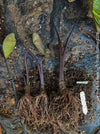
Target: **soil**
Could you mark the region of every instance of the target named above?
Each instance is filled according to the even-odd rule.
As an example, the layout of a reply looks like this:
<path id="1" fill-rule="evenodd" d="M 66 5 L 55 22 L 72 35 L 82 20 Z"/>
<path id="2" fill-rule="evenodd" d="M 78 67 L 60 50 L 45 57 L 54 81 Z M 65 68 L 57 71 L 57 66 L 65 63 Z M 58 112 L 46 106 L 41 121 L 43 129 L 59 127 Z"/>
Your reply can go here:
<path id="1" fill-rule="evenodd" d="M 92 78 L 85 70 L 75 69 L 71 69 L 65 72 L 65 77 L 66 89 L 65 93 L 69 92 L 71 95 L 70 99 L 72 97 L 77 99 L 75 106 L 73 105 L 68 107 L 69 110 L 68 110 L 71 115 L 72 115 L 73 112 L 78 112 L 77 114 L 78 114 L 77 124 L 74 125 L 76 126 L 72 126 L 74 121 L 72 120 L 76 117 L 73 116 L 69 118 L 68 116 L 67 121 L 65 119 L 65 123 L 69 124 L 70 127 L 67 126 L 67 130 L 71 131 L 76 128 L 77 128 L 78 125 L 82 125 L 82 121 L 86 118 L 85 117 L 82 112 L 80 99 L 79 94 L 82 90 L 83 91 L 87 94 L 86 95 L 87 104 L 89 112 L 93 111 L 91 103 L 93 101 L 90 96 L 93 86 L 93 82 Z M 66 105 L 66 103 L 73 103 L 68 100 L 66 100 L 67 101 L 63 102 L 63 105 L 60 104 L 62 103 L 60 96 L 62 96 L 59 92 L 59 86 L 57 72 L 55 73 L 47 71 L 44 74 L 45 86 L 45 90 L 46 90 L 49 102 L 50 107 L 51 105 L 52 100 L 54 100 L 53 104 L 55 103 L 60 107 L 58 110 L 59 110 L 64 107 L 62 106 L 64 105 Z M 1 105 L 0 112 L 7 115 L 12 118 L 14 116 L 15 112 L 15 102 L 13 93 L 12 88 L 10 83 L 6 85 L 9 87 L 9 90 L 6 95 L 4 95 L 3 99 L 3 103 L 1 103 Z M 33 106 L 34 104 L 34 97 L 40 95 L 40 81 L 39 74 L 37 68 L 35 68 L 29 71 L 30 85 L 30 89 L 32 98 L 31 102 Z M 24 97 L 25 92 L 25 88 L 24 81 L 22 78 L 19 77 L 18 76 L 14 82 L 16 86 L 16 89 L 19 101 L 22 97 Z M 48 130 L 49 131 L 53 129 L 52 127 L 53 127 L 51 123 L 49 124 L 44 126 L 43 124 L 37 128 L 39 132 L 40 131 L 44 131 Z M 32 116 L 29 116 L 29 120 L 31 117 L 31 121 L 30 122 L 25 121 L 27 126 L 26 126 L 28 130 L 34 131 L 38 131 L 35 129 L 34 128 L 34 123 L 32 126 Z M 77 81 L 81 81 L 79 80 L 84 81 L 88 80 L 89 83 L 86 85 L 80 85 L 76 84 Z M 25 108 L 23 112 L 21 111 L 24 114 L 21 114 L 21 118 L 25 118 L 24 116 Z M 54 106 L 50 108 L 52 112 L 49 113 L 55 113 L 52 108 L 56 106 Z M 29 110 L 27 102 L 27 100 L 25 106 Z M 59 99 L 58 100 L 59 101 L 55 101 L 55 98 Z M 67 94 L 67 99 L 68 99 L 69 98 Z M 25 72 L 22 73 L 25 75 Z M 73 108 L 77 107 L 76 108 L 76 109 Z M 60 111 L 59 112 L 57 111 L 58 114 Z M 64 128 L 64 123 L 63 125 Z M 10 90 L 11 88 L 11 92 Z M 9 102 L 8 100 L 9 98 Z M 74 99 L 73 101 L 75 101 Z M 63 121 L 64 122 L 64 118 Z M 56 131 L 58 131 L 57 129 Z M 77 110 L 78 108 L 78 111 Z"/>
<path id="2" fill-rule="evenodd" d="M 28 61 L 29 68 L 30 90 L 30 96 L 24 96 L 25 94 L 25 85 L 24 78 L 26 74 L 25 75 L 24 62 L 24 52 L 23 54 L 24 49 L 20 49 L 20 48 L 21 47 L 17 46 L 12 53 L 8 59 L 8 65 L 13 76 L 14 82 L 15 85 L 18 98 L 18 104 L 16 104 L 15 98 L 11 82 L 9 79 L 9 75 L 6 68 L 3 56 L 2 55 L 2 51 L 0 48 L 0 66 L 3 66 L 0 70 L 1 74 L 0 81 L 0 119 L 3 118 L 9 118 L 13 119 L 18 118 L 20 117 L 22 122 L 24 122 L 25 128 L 29 133 L 32 131 L 36 132 L 39 131 L 43 132 L 46 131 L 53 131 L 58 134 L 59 133 L 63 133 L 67 130 L 68 131 L 74 131 L 79 134 L 83 132 L 83 131 L 77 128 L 79 126 L 83 124 L 84 120 L 87 120 L 86 116 L 82 113 L 82 109 L 79 95 L 81 91 L 84 91 L 86 96 L 86 100 L 89 114 L 90 112 L 94 113 L 94 108 L 93 110 L 92 104 L 94 100 L 91 98 L 91 94 L 93 89 L 93 81 L 95 77 L 90 72 L 86 71 L 86 69 L 81 67 L 81 66 L 76 67 L 74 64 L 78 61 L 77 60 L 81 59 L 82 55 L 78 55 L 78 59 L 75 59 L 70 55 L 65 65 L 65 81 L 66 89 L 64 93 L 62 95 L 59 91 L 58 67 L 57 67 L 56 71 L 52 71 L 44 69 L 45 90 L 46 90 L 48 101 L 49 107 L 48 111 L 49 115 L 46 119 L 44 115 L 44 122 L 39 115 L 39 118 L 36 123 L 34 120 L 34 112 L 32 113 L 31 105 L 32 107 L 33 105 L 33 110 L 38 110 L 34 108 L 34 106 L 36 97 L 40 95 L 41 91 L 40 90 L 40 80 L 38 70 L 33 63 L 32 59 L 31 61 L 31 65 Z M 0 32 L 0 42 L 1 44 L 6 35 L 6 31 L 4 21 L 4 16 L 3 11 L 0 16 L 0 23 L 1 27 Z M 88 81 L 88 85 L 79 85 L 75 83 L 78 81 Z M 20 110 L 20 115 L 18 115 L 19 107 L 21 101 L 22 99 L 22 107 Z M 15 67 L 19 68 L 21 69 L 16 71 Z M 38 115 L 40 114 L 41 116 L 41 111 L 39 111 Z M 74 33 L 73 35 L 77 37 L 78 36 Z M 77 43 L 81 40 L 77 39 Z M 94 115 L 91 115 L 87 117 L 92 117 Z M 14 129 L 12 125 L 10 129 Z M 45 101 L 46 96 L 43 96 Z M 5 134 L 4 130 L 1 131 Z M 15 129 L 19 129 L 20 127 L 16 128 Z M 67 107 L 67 110 L 64 108 Z M 0 121 L 1 125 L 3 124 Z M 45 63 L 43 66 L 45 67 Z M 27 58 L 31 59 L 30 57 Z M 95 70 L 93 73 L 94 74 Z M 56 118 L 59 117 L 61 118 Z M 64 129 L 67 128 L 66 130 Z M 3 129 L 3 125 L 2 128 Z"/>

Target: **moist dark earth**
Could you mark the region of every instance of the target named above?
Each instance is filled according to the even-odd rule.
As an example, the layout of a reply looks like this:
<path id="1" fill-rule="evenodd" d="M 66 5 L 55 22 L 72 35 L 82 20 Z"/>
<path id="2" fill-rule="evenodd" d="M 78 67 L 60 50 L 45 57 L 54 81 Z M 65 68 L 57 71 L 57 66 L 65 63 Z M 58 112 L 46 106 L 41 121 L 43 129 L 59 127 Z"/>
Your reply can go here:
<path id="1" fill-rule="evenodd" d="M 45 1 L 41 0 L 36 1 L 26 0 L 20 1 L 18 0 L 16 5 L 20 12 L 20 17 L 24 20 L 20 20 L 20 23 L 16 24 L 16 17 L 19 21 L 19 19 L 16 13 L 12 14 L 11 10 L 10 10 L 13 4 L 11 2 L 13 1 L 6 0 L 5 2 L 1 1 L 0 4 L 0 68 L 0 124 L 2 127 L 2 134 L 31 134 L 36 132 L 38 134 L 42 133 L 47 134 L 51 133 L 60 134 L 68 133 L 69 134 L 75 133 L 76 134 L 94 134 L 99 133 L 99 129 L 95 130 L 99 125 L 100 109 L 99 111 L 100 100 L 97 100 L 96 94 L 98 94 L 95 82 L 97 69 L 96 71 L 96 31 L 94 22 L 92 18 L 88 17 L 88 11 L 87 4 L 81 0 L 70 3 L 66 0 L 56 2 L 56 1 L 49 0 Z M 9 73 L 8 73 L 4 58 L 2 54 L 2 45 L 3 41 L 7 34 L 14 32 L 16 35 L 17 42 L 16 46 L 11 54 L 7 60 L 8 66 L 13 77 L 13 79 L 16 89 L 18 99 L 18 103 L 24 96 L 25 92 L 25 83 L 24 79 L 26 76 L 24 61 L 24 57 L 25 53 L 24 49 L 22 45 L 24 43 L 26 46 L 32 43 L 32 33 L 33 31 L 37 32 L 41 37 L 45 46 L 49 53 L 49 59 L 44 59 L 43 64 L 44 78 L 45 84 L 45 88 L 47 95 L 50 109 L 49 113 L 51 118 L 56 111 L 59 116 L 61 116 L 61 112 L 67 116 L 67 120 L 64 119 L 64 116 L 59 120 L 61 126 L 60 128 L 55 120 L 49 123 L 46 122 L 43 124 L 39 122 L 37 127 L 35 127 L 39 129 L 34 129 L 34 120 L 31 119 L 33 116 L 30 109 L 30 105 L 34 106 L 34 98 L 40 95 L 40 79 L 37 67 L 32 57 L 28 53 L 28 63 L 30 86 L 30 95 L 32 98 L 30 103 L 27 101 L 24 102 L 22 107 L 26 109 L 21 111 L 22 115 L 18 117 L 18 105 L 15 101 L 15 97 L 11 82 Z M 58 53 L 57 38 L 53 27 L 49 17 L 43 13 L 39 12 L 37 15 L 36 10 L 34 10 L 35 14 L 33 17 L 29 15 L 34 11 L 32 10 L 43 5 L 45 10 L 49 12 L 53 19 L 58 31 L 63 45 L 72 27 L 78 16 L 78 12 L 81 11 L 81 5 L 85 4 L 85 12 L 81 15 L 80 20 L 75 29 L 73 33 L 72 38 L 67 51 L 66 55 L 64 72 L 66 89 L 62 95 L 59 91 L 59 62 Z M 82 111 L 81 103 L 79 94 L 81 91 L 85 91 L 87 105 L 88 109 L 88 115 L 85 116 Z M 31 45 L 32 51 L 40 60 L 43 57 L 35 47 Z M 88 81 L 88 85 L 80 85 L 75 83 L 78 81 Z M 66 102 L 68 105 L 67 110 L 69 111 L 66 115 L 63 110 L 64 106 L 66 106 Z M 29 111 L 26 119 L 25 112 Z M 44 5 L 45 2 L 49 3 L 49 6 Z M 63 98 L 64 93 L 66 98 L 63 102 Z M 83 126 L 82 128 L 77 126 Z M 66 126 L 67 130 L 64 129 Z M 76 113 L 74 116 L 74 111 Z M 52 100 L 54 101 L 52 104 Z"/>

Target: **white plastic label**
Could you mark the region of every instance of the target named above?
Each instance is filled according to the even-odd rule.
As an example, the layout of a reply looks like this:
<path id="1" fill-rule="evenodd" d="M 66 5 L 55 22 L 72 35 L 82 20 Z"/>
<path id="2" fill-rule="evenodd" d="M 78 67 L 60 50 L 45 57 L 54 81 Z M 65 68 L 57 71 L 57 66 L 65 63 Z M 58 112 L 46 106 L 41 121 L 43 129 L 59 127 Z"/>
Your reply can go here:
<path id="1" fill-rule="evenodd" d="M 86 101 L 85 95 L 84 91 L 81 91 L 80 93 L 80 97 L 82 106 L 82 110 L 85 115 L 89 112 L 88 111 Z"/>
<path id="2" fill-rule="evenodd" d="M 88 81 L 78 81 L 75 83 L 80 84 L 88 84 Z"/>

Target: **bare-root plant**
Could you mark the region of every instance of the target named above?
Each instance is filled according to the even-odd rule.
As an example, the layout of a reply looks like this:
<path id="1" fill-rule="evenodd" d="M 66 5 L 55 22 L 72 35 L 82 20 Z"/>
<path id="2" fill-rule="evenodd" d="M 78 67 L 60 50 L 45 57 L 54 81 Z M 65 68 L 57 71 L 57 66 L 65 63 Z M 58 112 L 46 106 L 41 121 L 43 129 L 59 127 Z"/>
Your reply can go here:
<path id="1" fill-rule="evenodd" d="M 73 27 L 69 35 L 65 44 L 66 45 L 62 45 L 61 42 L 58 31 L 57 30 L 55 25 L 51 16 L 50 17 L 50 18 L 56 32 L 58 38 L 59 54 L 59 88 L 60 94 L 59 96 L 54 98 L 48 103 L 48 99 L 44 85 L 43 66 L 42 67 L 43 58 L 40 62 L 37 58 L 29 49 L 29 48 L 26 44 L 26 42 L 24 42 L 24 47 L 26 52 L 25 57 L 25 67 L 26 71 L 25 90 L 25 95 L 20 99 L 19 104 L 18 115 L 24 118 L 27 125 L 27 126 L 31 126 L 32 129 L 36 131 L 38 130 L 43 131 L 53 126 L 54 130 L 54 133 L 60 132 L 59 131 L 64 133 L 64 131 L 68 130 L 72 130 L 77 128 L 78 124 L 79 115 L 81 114 L 80 110 L 80 106 L 78 98 L 74 96 L 71 92 L 66 90 L 66 87 L 64 79 L 64 70 L 65 58 L 67 50 L 67 48 L 71 39 L 72 34 L 76 24 Z M 30 94 L 30 84 L 28 75 L 27 58 L 27 53 L 28 53 L 32 56 L 35 61 L 39 72 L 40 78 L 40 84 L 41 82 L 40 89 L 40 94 L 37 96 L 33 98 Z M 25 32 L 23 28 L 22 27 L 22 31 L 23 33 L 20 33 L 19 26 L 21 24 L 17 25 L 18 21 L 16 24 L 15 22 L 17 29 L 21 36 L 24 35 L 23 39 L 25 39 L 26 35 L 24 33 Z M 15 4 L 12 6 L 11 12 L 14 10 Z M 16 22 L 14 15 L 13 16 L 13 20 Z M 18 9 L 19 16 L 20 16 L 20 13 Z"/>
<path id="2" fill-rule="evenodd" d="M 23 116 L 26 120 L 29 120 L 29 113 L 31 113 L 34 119 L 34 121 L 33 121 L 35 125 L 33 126 L 39 125 L 40 123 L 38 122 L 41 122 L 41 126 L 42 126 L 42 124 L 46 121 L 48 113 L 48 100 L 44 86 L 43 67 L 42 69 L 42 59 L 41 62 L 39 62 L 35 55 L 38 53 L 34 48 L 34 51 L 29 50 L 31 49 L 31 45 L 29 47 L 29 44 L 31 44 L 31 41 L 28 37 L 26 32 L 23 26 L 23 22 L 25 18 L 23 17 L 21 17 L 21 13 L 17 5 L 17 1 L 15 0 L 14 1 L 9 3 L 9 7 L 8 5 L 10 12 L 11 10 L 12 19 L 14 23 L 17 30 L 17 32 L 20 38 L 22 39 L 24 48 L 26 49 L 24 50 L 28 52 L 26 53 L 25 56 L 25 66 L 26 72 L 25 89 L 25 95 L 20 99 L 19 103 L 18 107 L 19 106 L 18 112 L 19 116 Z M 40 78 L 40 82 L 41 84 L 40 89 L 41 87 L 40 95 L 37 96 L 33 98 L 30 94 L 30 84 L 28 75 L 27 58 L 27 54 L 28 53 L 32 56 L 36 63 L 39 72 Z M 41 11 L 40 9 L 39 13 Z M 28 105 L 28 110 L 27 108 Z"/>
<path id="3" fill-rule="evenodd" d="M 26 117 L 26 120 L 29 120 L 30 116 L 29 116 L 31 112 L 33 116 L 35 114 L 34 118 L 35 117 L 36 117 L 35 111 L 33 110 L 33 106 L 32 101 L 33 99 L 30 95 L 30 89 L 29 76 L 28 72 L 27 59 L 27 52 L 26 50 L 25 57 L 25 65 L 26 73 L 26 77 L 24 81 L 25 81 L 25 95 L 20 99 L 18 109 L 18 114 L 21 118 L 22 115 L 25 119 Z"/>
<path id="4" fill-rule="evenodd" d="M 25 66 L 26 72 L 25 89 L 25 95 L 21 98 L 19 102 L 19 106 L 18 115 L 20 116 L 24 116 L 25 119 L 27 123 L 28 121 L 27 125 L 29 125 L 29 121 L 32 120 L 33 128 L 35 130 L 39 130 L 37 129 L 44 130 L 42 129 L 49 126 L 47 125 L 50 125 L 47 117 L 48 115 L 48 100 L 44 86 L 43 67 L 42 69 L 42 60 L 39 62 L 32 52 L 24 46 L 26 50 L 25 57 Z M 34 97 L 30 96 L 30 84 L 28 72 L 27 59 L 27 52 L 33 56 L 33 58 L 35 61 L 39 72 L 40 78 L 40 84 L 41 82 L 40 91 L 40 95 L 37 96 L 33 98 Z"/>
<path id="5" fill-rule="evenodd" d="M 64 70 L 65 58 L 67 50 L 67 48 L 70 42 L 72 34 L 76 24 L 78 23 L 79 19 L 77 20 L 72 29 L 66 41 L 65 45 L 62 45 L 61 42 L 58 31 L 57 30 L 53 20 L 51 16 L 50 17 L 51 21 L 56 32 L 58 40 L 59 54 L 59 89 L 60 95 L 52 99 L 50 103 L 49 112 L 49 116 L 51 123 L 54 127 L 55 132 L 57 133 L 57 131 L 61 131 L 62 130 L 64 134 L 65 129 L 66 130 L 71 130 L 76 129 L 79 124 L 78 123 L 79 118 L 79 114 L 81 114 L 80 105 L 78 98 L 71 93 L 71 91 L 67 91 L 64 78 Z M 46 14 L 48 13 L 46 12 L 45 12 Z"/>

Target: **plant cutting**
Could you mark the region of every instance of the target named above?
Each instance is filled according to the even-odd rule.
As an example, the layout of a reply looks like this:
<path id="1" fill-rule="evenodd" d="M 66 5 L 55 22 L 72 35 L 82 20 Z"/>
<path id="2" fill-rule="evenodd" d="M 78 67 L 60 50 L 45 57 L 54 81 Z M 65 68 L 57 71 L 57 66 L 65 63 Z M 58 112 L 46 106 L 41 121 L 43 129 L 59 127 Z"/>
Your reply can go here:
<path id="1" fill-rule="evenodd" d="M 37 96 L 29 101 L 30 98 L 26 99 L 30 102 L 28 102 L 29 106 L 31 106 L 29 111 L 33 114 L 34 120 L 35 125 L 40 122 L 41 122 L 43 128 L 44 127 L 43 124 L 47 125 L 46 124 L 47 122 L 53 125 L 54 127 L 56 123 L 60 125 L 62 121 L 63 118 L 65 118 L 65 124 L 68 117 L 68 113 L 70 115 L 68 111 L 66 111 L 67 108 L 70 109 L 69 107 L 73 108 L 76 111 L 78 108 L 78 102 L 76 98 L 73 98 L 72 93 L 71 95 L 70 91 L 66 92 L 66 94 L 63 94 L 63 91 L 67 91 L 66 90 L 64 79 L 64 68 L 65 56 L 67 49 L 67 47 L 70 41 L 72 33 L 74 29 L 75 25 L 73 27 L 68 37 L 65 45 L 63 49 L 63 46 L 61 45 L 61 41 L 57 30 L 52 18 L 50 16 L 50 20 L 51 19 L 57 34 L 58 39 L 59 51 L 59 84 L 60 94 L 61 96 L 55 98 L 50 102 L 50 106 L 48 110 L 48 102 L 46 92 L 44 86 L 43 70 L 42 65 L 42 59 L 39 63 L 36 57 L 31 53 L 29 49 L 26 48 L 26 51 L 31 54 L 36 62 L 38 69 L 40 77 L 41 85 L 41 94 Z M 44 49 L 41 41 L 39 36 L 35 33 L 34 35 L 33 33 L 33 42 L 38 49 L 43 55 L 44 53 Z M 77 117 L 75 121 L 72 122 L 76 123 L 77 122 L 78 114 Z M 24 103 L 21 103 L 22 107 L 24 106 Z M 74 113 L 70 116 L 74 116 L 75 113 Z M 34 104 L 33 106 L 32 101 L 33 99 Z M 21 111 L 22 108 L 19 107 L 20 111 Z M 26 69 L 27 71 L 27 63 L 26 65 Z M 57 125 L 55 126 L 57 127 L 59 126 Z M 39 44 L 39 39 L 40 41 L 40 43 Z M 28 70 L 27 73 L 25 74 L 28 74 Z M 27 82 L 26 82 L 27 84 L 29 83 Z M 52 120 L 56 119 L 55 120 L 55 121 Z M 40 46 L 38 45 L 41 44 Z M 24 108 L 25 109 L 25 106 Z M 62 127 L 61 128 L 62 130 Z"/>
<path id="2" fill-rule="evenodd" d="M 38 107 L 36 106 L 41 106 L 42 105 L 42 112 L 43 110 L 45 114 L 48 114 L 47 109 L 48 105 L 47 107 L 48 103 L 47 97 L 44 85 L 44 80 L 43 69 L 42 65 L 43 59 L 41 59 L 40 63 L 38 62 L 36 62 L 37 64 L 40 77 L 41 89 L 41 94 L 40 95 L 36 97 L 36 105 L 34 106 Z M 33 37 L 32 35 L 33 39 L 33 42 L 34 44 L 40 52 L 44 55 L 46 56 L 44 57 L 48 57 L 48 56 L 46 52 L 46 50 L 40 37 L 37 33 L 33 33 Z M 40 102 L 41 104 L 39 104 Z"/>
<path id="3" fill-rule="evenodd" d="M 10 81 L 11 81 L 14 92 L 16 103 L 18 102 L 18 99 L 15 86 L 12 74 L 8 66 L 7 59 L 11 53 L 14 48 L 16 44 L 15 34 L 14 33 L 10 33 L 12 34 L 7 35 L 4 40 L 3 43 L 3 50 L 2 54 L 4 58 L 8 72 L 10 77 Z"/>
<path id="4" fill-rule="evenodd" d="M 75 25 L 73 27 L 70 33 L 64 46 L 61 43 L 60 37 L 52 18 L 50 16 L 50 18 L 52 22 L 58 38 L 59 52 L 59 82 L 60 96 L 53 98 L 53 99 L 50 103 L 49 109 L 48 106 L 48 100 L 45 89 L 44 85 L 43 68 L 42 64 L 43 60 L 43 58 L 39 61 L 37 57 L 27 48 L 23 45 L 23 46 L 25 49 L 25 68 L 26 72 L 25 87 L 25 95 L 20 99 L 19 104 L 18 115 L 25 118 L 25 122 L 28 123 L 32 120 L 33 126 L 36 129 L 34 130 L 38 130 L 41 125 L 42 130 L 43 129 L 47 127 L 45 126 L 49 126 L 50 124 L 55 127 L 56 125 L 56 129 L 58 126 L 59 128 L 64 130 L 66 127 L 66 121 L 68 118 L 72 118 L 73 119 L 75 115 L 76 114 L 76 117 L 74 121 L 72 122 L 76 124 L 77 127 L 77 120 L 79 116 L 74 112 L 70 114 L 70 110 L 77 111 L 77 110 L 79 107 L 77 99 L 68 91 L 67 91 L 65 95 L 63 91 L 66 91 L 66 88 L 64 78 L 64 67 L 65 57 L 68 45 L 70 41 Z M 40 78 L 40 82 L 41 84 L 40 89 L 41 87 L 40 95 L 37 96 L 33 98 L 30 94 L 30 83 L 28 73 L 27 57 L 27 53 L 28 53 L 32 56 L 35 61 L 39 72 Z M 41 54 L 47 57 L 46 51 L 42 42 L 38 34 L 37 33 L 33 33 L 33 42 Z M 63 119 L 65 119 L 63 124 Z M 61 126 L 65 125 L 64 126 L 64 127 Z"/>
<path id="5" fill-rule="evenodd" d="M 67 38 L 65 45 L 62 45 L 61 42 L 59 35 L 59 34 L 53 20 L 51 16 L 46 12 L 45 13 L 50 16 L 51 23 L 53 24 L 54 29 L 55 29 L 58 40 L 59 54 L 59 88 L 61 91 L 61 93 L 63 89 L 64 91 L 65 87 L 64 76 L 64 72 L 65 58 L 67 50 L 67 48 L 70 42 L 73 31 L 75 27 L 79 20 L 79 18 L 78 18 L 71 31 L 68 37 Z"/>
<path id="6" fill-rule="evenodd" d="M 42 104 L 44 100 L 45 105 L 44 103 L 44 107 L 46 114 L 47 112 L 47 98 L 44 86 L 44 78 L 43 73 L 42 60 L 44 59 L 41 59 L 40 63 L 35 55 L 34 57 L 34 54 L 27 48 L 23 45 L 25 49 L 26 53 L 25 51 L 25 68 L 26 72 L 25 87 L 25 98 L 27 95 L 27 98 L 29 98 L 28 95 L 30 95 L 30 84 L 28 71 L 27 58 L 27 53 L 28 53 L 32 56 L 35 61 L 38 68 L 39 73 L 40 77 L 40 81 L 41 85 L 40 83 L 41 87 L 40 85 L 41 90 L 40 88 L 41 93 L 40 95 L 36 97 L 36 105 L 34 106 L 38 106 L 38 105 L 41 101 L 42 98 Z M 15 34 L 13 33 L 12 33 L 8 35 L 5 39 L 3 43 L 4 58 L 5 58 L 6 63 L 7 63 L 6 59 L 7 59 L 13 50 L 16 44 Z M 39 50 L 42 54 L 43 55 L 47 56 L 46 50 L 39 35 L 37 33 L 33 33 L 33 42 L 35 45 Z M 15 97 L 18 103 L 17 96 L 16 92 L 15 87 L 14 88 Z M 7 68 L 9 72 L 8 64 L 7 67 Z M 22 99 L 23 101 L 24 96 Z M 14 82 L 13 85 L 14 86 Z"/>
<path id="7" fill-rule="evenodd" d="M 42 64 L 44 56 L 48 57 L 46 50 L 39 35 L 37 33 L 33 33 L 33 42 L 34 44 L 42 55 L 44 55 L 42 59 L 39 61 L 37 57 L 27 48 L 23 45 L 23 46 L 25 49 L 25 55 L 24 59 L 25 65 L 26 76 L 24 81 L 25 83 L 25 95 L 23 95 L 19 101 L 18 106 L 18 115 L 21 117 L 25 117 L 25 122 L 28 122 L 32 117 L 34 124 L 34 129 L 38 128 L 39 124 L 43 126 L 42 127 L 41 129 L 45 127 L 49 125 L 49 122 L 47 117 L 48 113 L 48 101 L 46 93 L 44 86 L 44 82 L 43 69 Z M 27 61 L 27 54 L 30 54 L 33 58 L 37 66 L 40 78 L 40 95 L 37 96 L 33 98 L 30 94 L 30 86 L 29 73 Z M 3 49 L 5 57 L 8 58 L 12 51 L 15 46 L 16 42 L 15 44 L 16 38 L 15 40 L 15 35 L 14 33 L 10 33 L 12 34 L 8 35 L 4 41 L 3 45 Z M 39 45 L 40 43 L 40 47 Z M 16 91 L 15 89 L 14 91 Z M 34 105 L 33 103 L 34 101 Z"/>
<path id="8" fill-rule="evenodd" d="M 25 68 L 26 72 L 25 87 L 25 95 L 21 98 L 19 102 L 19 106 L 18 115 L 21 116 L 27 117 L 26 118 L 26 121 L 27 123 L 30 118 L 30 121 L 33 116 L 33 119 L 34 125 L 38 130 L 37 126 L 38 124 L 38 126 L 42 124 L 42 125 L 42 127 L 46 127 L 44 126 L 43 125 L 43 124 L 48 125 L 49 125 L 48 118 L 47 119 L 48 111 L 48 100 L 45 89 L 44 84 L 43 65 L 42 67 L 43 58 L 39 61 L 35 55 L 27 48 L 23 45 L 25 49 L 26 53 L 25 54 Z M 33 98 L 30 94 L 30 84 L 28 71 L 27 58 L 27 53 L 29 53 L 33 58 L 37 66 L 40 78 L 40 95 L 37 96 Z M 42 41 L 40 37 L 37 33 L 33 33 L 33 42 L 35 46 L 36 46 L 39 51 L 40 52 L 47 57 L 49 55 L 47 55 L 45 47 L 43 45 Z M 27 118 L 28 117 L 29 117 L 28 120 Z M 27 108 L 28 105 L 28 110 Z M 23 110 L 24 108 L 24 112 Z M 31 114 L 30 116 L 30 112 Z M 32 116 L 31 118 L 31 115 L 32 115 Z"/>
<path id="9" fill-rule="evenodd" d="M 37 96 L 36 99 L 35 107 L 39 106 L 40 105 L 40 106 L 43 105 L 43 109 L 45 110 L 43 110 L 46 114 L 47 112 L 47 106 L 48 100 L 47 102 L 47 97 L 44 85 L 44 81 L 43 68 L 43 64 L 42 66 L 43 62 L 42 64 L 43 60 L 43 57 L 40 61 L 38 60 L 37 60 L 36 56 L 33 55 L 35 54 L 30 53 L 30 51 L 28 52 L 31 54 L 35 61 L 37 66 L 40 78 L 40 95 Z M 47 52 L 46 54 L 46 50 L 39 35 L 37 33 L 33 33 L 33 37 L 32 35 L 33 39 L 33 42 L 35 46 L 36 46 L 40 53 L 46 57 L 48 57 Z M 40 102 L 41 104 L 39 104 Z"/>
<path id="10" fill-rule="evenodd" d="M 48 114 L 48 110 L 50 114 L 49 117 L 50 122 L 52 125 L 62 129 L 68 128 L 68 125 L 66 120 L 70 118 L 71 119 L 70 124 L 73 122 L 71 127 L 76 125 L 77 128 L 77 119 L 79 118 L 77 113 L 74 113 L 77 111 L 78 113 L 78 109 L 79 107 L 77 99 L 75 101 L 74 95 L 73 97 L 69 90 L 68 92 L 67 90 L 66 94 L 63 93 L 66 91 L 66 87 L 64 77 L 64 63 L 65 58 L 64 54 L 65 52 L 66 44 L 61 44 L 61 42 L 58 31 L 56 30 L 58 35 L 58 39 L 60 43 L 58 43 L 59 45 L 59 81 L 59 85 L 60 93 L 58 97 L 53 98 L 52 102 L 54 103 L 50 102 L 50 109 L 48 109 L 48 102 L 44 85 L 43 70 L 43 65 L 42 67 L 43 59 L 40 62 L 37 57 L 33 54 L 26 48 L 25 49 L 25 68 L 26 72 L 25 87 L 25 95 L 20 99 L 21 101 L 23 97 L 23 102 L 21 105 L 21 109 L 19 107 L 19 110 L 24 110 L 22 111 L 24 112 L 20 111 L 22 116 L 22 118 L 24 114 L 28 123 L 28 119 L 32 125 L 33 129 L 35 126 L 37 130 L 39 128 L 39 124 L 41 121 L 41 125 L 43 128 L 43 122 L 45 125 L 45 121 L 46 119 L 44 118 L 45 112 L 47 116 Z M 27 54 L 28 52 L 31 56 L 32 54 L 35 60 L 36 58 L 35 62 L 37 65 L 39 71 L 41 84 L 41 90 L 40 95 L 36 96 L 35 98 L 31 97 L 30 92 L 30 87 L 31 87 L 29 78 L 28 73 L 29 73 L 28 69 L 27 60 Z M 39 51 L 43 56 L 44 54 L 44 48 L 42 47 L 40 47 L 39 42 L 38 43 L 35 39 L 33 42 L 35 46 L 36 42 L 37 42 L 37 46 L 36 46 Z M 38 124 L 38 128 L 34 125 L 34 124 Z M 67 127 L 64 128 L 64 127 L 65 123 Z M 52 114 L 54 118 L 52 118 L 51 114 Z M 54 82 L 56 86 L 56 84 L 58 83 Z M 46 103 L 43 103 L 43 99 L 44 101 Z M 36 35 L 36 33 L 32 35 Z M 66 39 L 69 40 L 70 43 L 70 39 Z M 38 110 L 42 109 L 41 110 L 41 111 Z M 66 51 L 67 53 L 67 48 Z M 34 118 L 33 120 L 31 119 Z M 16 22 L 15 24 L 17 24 Z M 34 103 L 35 101 L 35 105 Z M 27 110 L 26 108 L 27 106 Z M 73 111 L 73 113 L 71 112 Z M 31 115 L 32 113 L 32 117 Z M 67 41 L 66 42 L 67 44 Z M 71 110 L 72 108 L 72 111 Z"/>
<path id="11" fill-rule="evenodd" d="M 59 54 L 59 92 L 60 92 L 59 96 L 53 98 L 50 103 L 49 116 L 50 116 L 49 118 L 51 119 L 51 123 L 54 127 L 54 132 L 55 130 L 57 134 L 57 130 L 63 131 L 63 132 L 67 129 L 68 131 L 71 126 L 73 123 L 73 128 L 71 129 L 77 129 L 78 124 L 79 114 L 78 110 L 80 106 L 79 102 L 77 97 L 73 96 L 73 94 L 69 91 L 66 90 L 66 87 L 64 77 L 64 70 L 65 60 L 67 49 L 71 39 L 73 31 L 79 20 L 79 16 L 71 31 L 67 38 L 65 45 L 63 45 L 61 44 L 61 40 L 59 36 L 59 34 L 53 20 L 51 16 L 49 15 L 54 28 L 55 29 L 58 40 Z M 47 12 L 44 13 L 48 14 Z M 51 110 L 52 112 L 52 113 L 50 112 Z"/>

